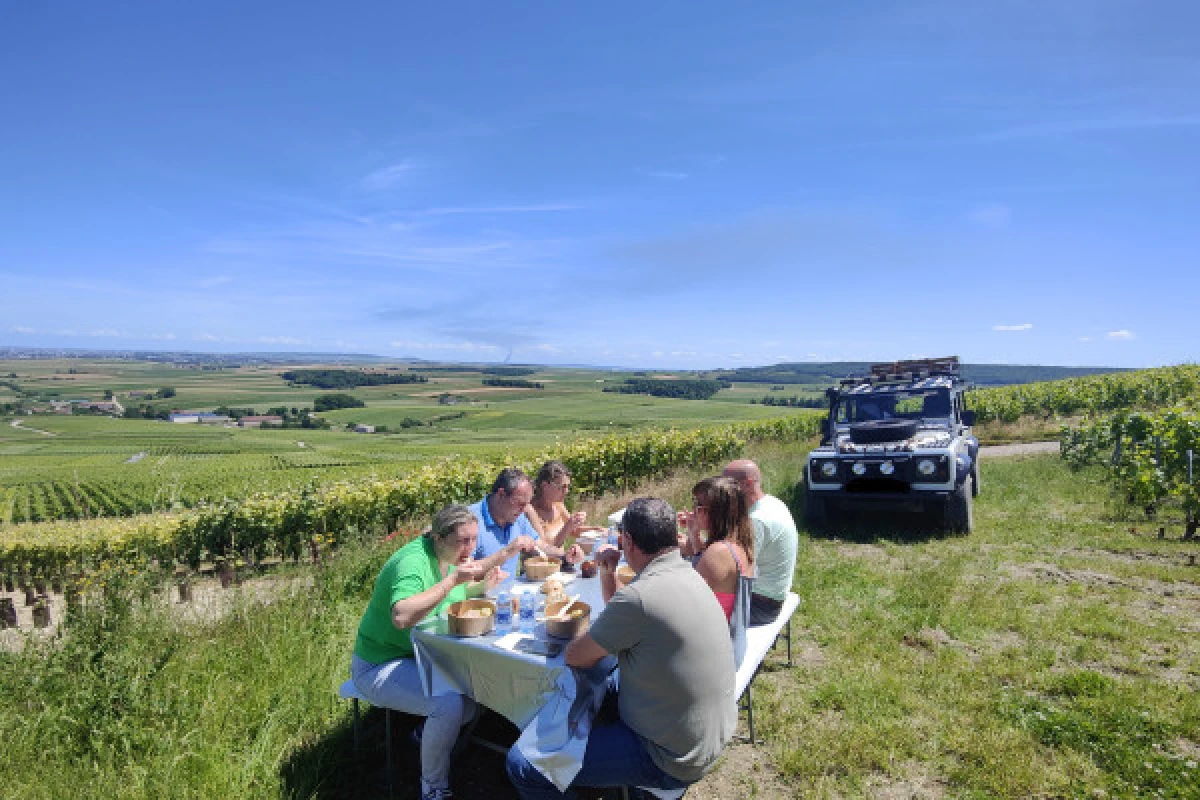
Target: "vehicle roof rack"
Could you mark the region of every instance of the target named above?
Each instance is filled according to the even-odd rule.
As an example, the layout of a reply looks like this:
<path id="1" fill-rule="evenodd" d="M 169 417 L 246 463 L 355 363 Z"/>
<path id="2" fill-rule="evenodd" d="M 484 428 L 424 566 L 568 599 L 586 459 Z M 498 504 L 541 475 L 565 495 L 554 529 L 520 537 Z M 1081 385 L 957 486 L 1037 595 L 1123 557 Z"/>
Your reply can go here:
<path id="1" fill-rule="evenodd" d="M 937 376 L 942 376 L 956 378 L 960 377 L 960 363 L 957 356 L 904 360 L 870 365 L 870 375 L 845 377 L 839 380 L 840 387 L 865 384 L 873 385 L 905 383 Z"/>

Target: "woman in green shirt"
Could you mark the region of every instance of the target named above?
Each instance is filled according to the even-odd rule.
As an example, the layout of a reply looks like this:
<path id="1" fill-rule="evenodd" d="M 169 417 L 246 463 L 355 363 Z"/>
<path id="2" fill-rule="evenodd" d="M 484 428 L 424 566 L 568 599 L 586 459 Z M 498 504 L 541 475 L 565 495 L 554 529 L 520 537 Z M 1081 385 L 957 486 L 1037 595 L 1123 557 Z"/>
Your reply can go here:
<path id="1" fill-rule="evenodd" d="M 400 548 L 386 562 L 374 586 L 372 596 L 359 627 L 352 660 L 352 677 L 358 691 L 373 705 L 427 717 L 421 741 L 422 800 L 440 800 L 451 797 L 448 781 L 450 755 L 470 702 L 457 693 L 427 697 L 422 689 L 413 655 L 411 629 L 427 617 L 460 600 L 479 595 L 508 577 L 497 567 L 520 550 L 533 550 L 533 543 L 529 536 L 519 537 L 498 553 L 479 561 L 472 561 L 478 536 L 476 516 L 465 506 L 451 505 L 438 512 L 429 531 Z"/>

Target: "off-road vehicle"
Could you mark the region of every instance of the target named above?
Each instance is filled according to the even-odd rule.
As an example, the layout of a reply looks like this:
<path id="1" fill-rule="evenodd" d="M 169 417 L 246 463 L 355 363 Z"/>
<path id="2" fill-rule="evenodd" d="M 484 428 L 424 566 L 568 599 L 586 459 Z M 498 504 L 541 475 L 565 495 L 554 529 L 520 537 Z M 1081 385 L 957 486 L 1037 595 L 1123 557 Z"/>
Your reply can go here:
<path id="1" fill-rule="evenodd" d="M 927 513 L 936 524 L 956 533 L 969 533 L 973 525 L 972 498 L 979 493 L 978 442 L 971 432 L 975 414 L 963 406 L 967 383 L 962 379 L 957 357 L 873 364 L 870 375 L 842 379 L 838 385 L 827 390 L 830 411 L 822 444 L 809 453 L 805 471 L 805 517 L 811 526 L 833 524 L 847 512 L 863 510 Z"/>

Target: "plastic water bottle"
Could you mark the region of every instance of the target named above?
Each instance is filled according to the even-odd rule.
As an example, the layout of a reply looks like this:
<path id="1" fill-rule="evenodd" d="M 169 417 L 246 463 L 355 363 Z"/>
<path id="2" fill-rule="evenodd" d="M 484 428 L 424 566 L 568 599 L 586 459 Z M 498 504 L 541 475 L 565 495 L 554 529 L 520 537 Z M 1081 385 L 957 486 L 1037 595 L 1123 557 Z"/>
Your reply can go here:
<path id="1" fill-rule="evenodd" d="M 607 543 L 615 548 L 619 548 L 619 535 L 615 527 L 616 526 L 610 526 L 608 530 L 608 536 Z"/>
<path id="2" fill-rule="evenodd" d="M 528 633 L 532 633 L 535 626 L 535 599 L 532 593 L 525 592 L 520 595 L 519 608 L 519 625 L 521 632 Z"/>
<path id="3" fill-rule="evenodd" d="M 510 593 L 506 590 L 501 590 L 498 594 L 496 600 L 496 628 L 498 633 L 506 633 L 511 630 L 512 622 L 512 606 Z"/>

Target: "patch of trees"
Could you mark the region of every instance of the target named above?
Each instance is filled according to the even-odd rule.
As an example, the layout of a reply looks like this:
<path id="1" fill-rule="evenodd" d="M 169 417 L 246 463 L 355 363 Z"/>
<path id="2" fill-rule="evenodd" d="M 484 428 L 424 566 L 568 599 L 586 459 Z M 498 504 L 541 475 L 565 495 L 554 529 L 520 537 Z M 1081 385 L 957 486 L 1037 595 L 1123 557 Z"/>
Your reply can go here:
<path id="1" fill-rule="evenodd" d="M 481 383 L 485 386 L 513 388 L 543 389 L 544 385 L 540 382 L 536 382 L 518 378 L 484 378 Z"/>
<path id="2" fill-rule="evenodd" d="M 231 419 L 238 420 L 245 416 L 256 416 L 255 409 L 248 407 L 243 408 L 231 407 L 223 405 L 214 409 L 213 413 L 230 417 Z"/>
<path id="3" fill-rule="evenodd" d="M 739 382 L 783 384 L 804 384 L 831 385 L 842 378 L 870 373 L 871 362 L 813 362 L 809 363 L 784 363 L 768 366 L 739 368 L 718 373 L 717 378 Z M 1122 371 L 1118 368 L 1096 367 L 1070 367 L 1023 365 L 962 364 L 961 371 L 965 380 L 978 385 L 1007 385 L 1049 381 L 1088 375 Z"/>
<path id="4" fill-rule="evenodd" d="M 370 372 L 359 370 L 319 369 L 321 370 L 298 370 L 286 371 L 281 374 L 282 379 L 291 383 L 309 385 L 324 389 L 340 389 L 370 386 L 401 384 L 424 383 L 428 381 L 427 377 L 409 372 L 404 373 Z"/>
<path id="5" fill-rule="evenodd" d="M 322 412 L 347 408 L 361 408 L 366 406 L 365 402 L 351 395 L 343 393 L 330 393 L 316 396 L 313 401 L 313 409 L 317 412 Z"/>
<path id="6" fill-rule="evenodd" d="M 168 408 L 157 408 L 149 404 L 141 404 L 137 407 L 131 406 L 126 406 L 123 415 L 124 418 L 129 419 L 168 420 L 171 412 Z"/>
<path id="7" fill-rule="evenodd" d="M 644 394 L 659 397 L 708 400 L 723 388 L 732 388 L 730 382 L 718 380 L 678 379 L 663 380 L 636 378 L 630 378 L 620 385 L 605 387 L 601 391 L 626 394 Z"/>
<path id="8" fill-rule="evenodd" d="M 534 374 L 538 371 L 534 368 L 506 366 L 488 367 L 480 370 L 482 374 L 499 376 L 504 377 L 520 377 Z"/>
<path id="9" fill-rule="evenodd" d="M 770 406 L 804 408 L 824 408 L 828 407 L 828 400 L 822 397 L 800 397 L 793 395 L 789 397 L 768 395 L 760 399 L 751 399 L 752 404 L 759 403 Z"/>
<path id="10" fill-rule="evenodd" d="M 279 428 L 329 429 L 330 425 L 328 421 L 313 414 L 313 409 L 281 406 L 267 409 L 267 416 L 278 416 L 282 419 Z"/>
<path id="11" fill-rule="evenodd" d="M 166 399 L 176 397 L 176 389 L 172 387 L 162 387 L 155 393 L 155 397 L 159 399 Z"/>

